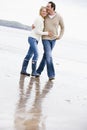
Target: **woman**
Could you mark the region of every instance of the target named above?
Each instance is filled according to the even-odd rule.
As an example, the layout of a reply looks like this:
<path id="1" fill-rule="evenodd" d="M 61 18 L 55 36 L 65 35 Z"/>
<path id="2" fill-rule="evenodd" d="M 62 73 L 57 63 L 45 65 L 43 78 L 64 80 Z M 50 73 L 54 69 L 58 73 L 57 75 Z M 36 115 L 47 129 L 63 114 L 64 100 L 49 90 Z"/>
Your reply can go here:
<path id="1" fill-rule="evenodd" d="M 33 29 L 32 30 L 29 37 L 28 36 L 28 41 L 30 45 L 29 49 L 24 59 L 21 71 L 21 75 L 22 74 L 29 76 L 30 76 L 30 75 L 30 74 L 26 72 L 29 60 L 32 58 L 32 74 L 31 75 L 33 76 L 38 76 L 37 71 L 36 73 L 36 68 L 38 57 L 38 46 L 37 48 L 38 44 L 39 41 L 41 36 L 43 35 L 47 35 L 51 36 L 53 34 L 49 31 L 50 32 L 43 32 L 44 26 L 44 19 L 47 15 L 47 12 L 46 7 L 41 7 L 39 12 L 40 16 L 35 20 L 34 24 L 35 28 Z"/>

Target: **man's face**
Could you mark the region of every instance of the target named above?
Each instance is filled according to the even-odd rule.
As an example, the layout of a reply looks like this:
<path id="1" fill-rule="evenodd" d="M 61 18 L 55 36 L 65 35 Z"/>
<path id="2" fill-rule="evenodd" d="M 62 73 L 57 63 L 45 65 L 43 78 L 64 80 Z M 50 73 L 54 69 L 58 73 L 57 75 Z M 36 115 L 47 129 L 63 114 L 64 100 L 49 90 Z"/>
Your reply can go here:
<path id="1" fill-rule="evenodd" d="M 49 15 L 50 13 L 53 9 L 52 10 L 51 5 L 52 4 L 48 3 L 46 9 L 47 7 L 47 11 Z"/>

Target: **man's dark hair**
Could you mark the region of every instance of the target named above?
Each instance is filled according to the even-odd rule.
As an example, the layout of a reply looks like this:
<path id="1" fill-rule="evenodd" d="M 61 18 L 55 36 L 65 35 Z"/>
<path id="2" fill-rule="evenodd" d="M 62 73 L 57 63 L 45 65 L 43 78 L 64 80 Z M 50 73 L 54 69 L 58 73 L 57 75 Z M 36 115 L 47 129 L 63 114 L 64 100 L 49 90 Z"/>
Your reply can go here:
<path id="1" fill-rule="evenodd" d="M 55 11 L 56 7 L 56 6 L 54 2 L 51 1 L 47 3 L 51 4 L 51 9 L 52 7 Z"/>

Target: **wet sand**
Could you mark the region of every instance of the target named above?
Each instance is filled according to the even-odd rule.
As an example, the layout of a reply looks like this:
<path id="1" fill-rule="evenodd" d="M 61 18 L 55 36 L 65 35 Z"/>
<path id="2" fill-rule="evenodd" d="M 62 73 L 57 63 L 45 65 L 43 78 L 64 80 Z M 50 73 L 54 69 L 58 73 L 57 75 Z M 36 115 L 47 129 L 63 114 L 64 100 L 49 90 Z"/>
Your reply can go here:
<path id="1" fill-rule="evenodd" d="M 87 68 L 87 45 L 85 41 L 84 42 L 72 40 L 62 39 L 64 40 L 59 41 L 54 49 L 53 54 L 54 62 L 56 73 L 55 80 L 49 82 L 45 68 L 40 78 L 29 77 L 20 75 L 20 71 L 22 62 L 27 50 L 28 44 L 26 44 L 27 40 L 28 32 L 20 30 L 13 29 L 0 27 L 0 63 L 0 130 L 87 130 Z M 40 44 L 40 58 L 41 58 L 42 51 L 42 47 Z M 31 69 L 31 65 L 30 63 L 28 70 L 30 73 Z"/>

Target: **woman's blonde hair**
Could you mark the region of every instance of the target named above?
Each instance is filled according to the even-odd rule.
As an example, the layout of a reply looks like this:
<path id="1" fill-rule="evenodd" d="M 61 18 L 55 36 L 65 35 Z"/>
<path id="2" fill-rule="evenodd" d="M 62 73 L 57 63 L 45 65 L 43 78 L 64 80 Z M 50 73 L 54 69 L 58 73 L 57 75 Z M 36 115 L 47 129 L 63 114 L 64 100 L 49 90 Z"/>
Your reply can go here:
<path id="1" fill-rule="evenodd" d="M 39 9 L 39 13 L 41 16 L 41 12 L 44 8 L 45 9 L 47 8 L 45 6 L 41 6 L 40 11 Z"/>

